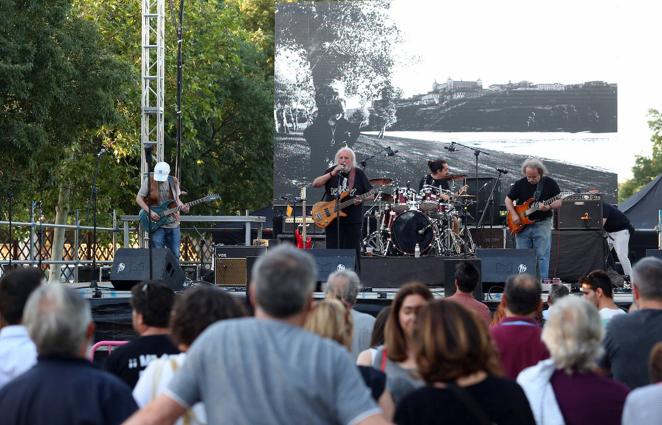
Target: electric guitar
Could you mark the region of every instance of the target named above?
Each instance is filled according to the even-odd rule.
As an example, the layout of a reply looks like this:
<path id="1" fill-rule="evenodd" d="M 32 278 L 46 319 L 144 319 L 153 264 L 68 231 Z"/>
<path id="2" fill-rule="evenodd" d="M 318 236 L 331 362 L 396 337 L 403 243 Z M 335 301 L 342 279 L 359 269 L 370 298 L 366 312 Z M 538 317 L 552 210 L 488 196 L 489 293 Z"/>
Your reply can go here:
<path id="1" fill-rule="evenodd" d="M 302 216 L 301 233 L 299 230 L 298 225 L 295 231 L 296 247 L 302 249 L 311 249 L 312 245 L 312 238 L 307 236 L 307 229 L 308 225 L 306 217 L 306 186 L 301 189 L 300 197 L 302 202 Z"/>
<path id="2" fill-rule="evenodd" d="M 159 215 L 159 220 L 151 220 L 147 211 L 141 210 L 139 214 L 139 219 L 143 228 L 151 233 L 157 230 L 165 224 L 173 222 L 174 220 L 173 214 L 180 211 L 181 207 L 177 206 L 170 208 L 168 206 L 174 202 L 169 200 L 151 208 L 151 211 Z M 220 195 L 216 194 L 209 194 L 204 197 L 184 204 L 189 207 L 197 205 L 201 203 L 210 202 L 220 199 Z"/>
<path id="3" fill-rule="evenodd" d="M 528 225 L 535 223 L 535 221 L 529 219 L 529 215 L 539 210 L 540 205 L 549 205 L 555 201 L 573 195 L 573 192 L 562 192 L 557 195 L 544 201 L 535 202 L 533 197 L 529 199 L 521 205 L 515 205 L 514 208 L 520 220 L 520 223 L 514 223 L 512 216 L 509 212 L 507 215 L 507 225 L 512 234 L 516 234 L 522 231 Z"/>
<path id="4" fill-rule="evenodd" d="M 340 202 L 338 206 L 339 214 L 337 212 L 336 200 L 326 201 L 321 201 L 314 204 L 311 213 L 313 220 L 318 227 L 322 228 L 326 228 L 335 220 L 337 216 L 346 218 L 347 214 L 341 210 L 353 204 L 356 198 L 363 200 L 372 196 L 373 196 L 380 187 L 376 187 L 365 193 L 348 199 L 349 195 L 349 192 L 342 192 L 340 196 Z"/>

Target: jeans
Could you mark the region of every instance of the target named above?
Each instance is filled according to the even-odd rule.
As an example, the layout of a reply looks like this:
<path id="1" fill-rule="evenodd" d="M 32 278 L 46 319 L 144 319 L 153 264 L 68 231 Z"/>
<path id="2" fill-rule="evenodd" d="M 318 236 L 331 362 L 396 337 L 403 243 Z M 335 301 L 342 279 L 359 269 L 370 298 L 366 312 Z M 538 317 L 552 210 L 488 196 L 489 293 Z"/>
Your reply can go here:
<path id="1" fill-rule="evenodd" d="M 519 249 L 535 249 L 536 256 L 538 257 L 539 273 L 539 279 L 543 279 L 548 278 L 550 257 L 552 221 L 551 219 L 546 219 L 524 227 L 526 228 L 516 235 L 516 247 Z"/>
<path id="2" fill-rule="evenodd" d="M 175 228 L 166 228 L 162 227 L 158 229 L 151 234 L 150 242 L 154 248 L 161 248 L 166 247 L 170 249 L 174 255 L 175 259 L 179 264 L 180 252 L 180 246 L 181 234 L 179 226 Z"/>

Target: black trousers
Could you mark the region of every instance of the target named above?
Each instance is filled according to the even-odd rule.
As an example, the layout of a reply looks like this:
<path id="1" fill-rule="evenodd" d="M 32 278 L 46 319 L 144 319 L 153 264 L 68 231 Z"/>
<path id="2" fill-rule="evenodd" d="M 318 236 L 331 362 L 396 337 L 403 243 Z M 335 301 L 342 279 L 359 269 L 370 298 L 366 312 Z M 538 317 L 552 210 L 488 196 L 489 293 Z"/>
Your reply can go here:
<path id="1" fill-rule="evenodd" d="M 347 223 L 340 219 L 340 236 L 339 240 L 340 244 L 338 244 L 337 229 L 338 225 L 335 221 L 325 228 L 326 237 L 326 249 L 355 249 L 357 253 L 357 257 L 360 253 L 361 231 L 361 223 Z"/>

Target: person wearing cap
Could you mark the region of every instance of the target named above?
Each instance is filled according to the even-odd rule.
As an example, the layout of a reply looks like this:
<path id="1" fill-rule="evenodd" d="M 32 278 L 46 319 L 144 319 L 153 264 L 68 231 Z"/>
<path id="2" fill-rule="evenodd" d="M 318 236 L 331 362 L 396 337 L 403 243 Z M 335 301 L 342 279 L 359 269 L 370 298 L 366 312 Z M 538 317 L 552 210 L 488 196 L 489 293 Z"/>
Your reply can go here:
<path id="1" fill-rule="evenodd" d="M 150 172 L 149 179 L 143 178 L 140 188 L 136 197 L 136 202 L 141 208 L 147 212 L 149 211 L 149 206 L 156 206 L 160 205 L 166 201 L 171 201 L 171 206 L 179 206 L 183 212 L 187 213 L 190 209 L 179 198 L 181 192 L 178 180 L 173 176 L 169 176 L 170 170 L 169 164 L 165 162 L 159 162 L 155 165 L 153 173 Z M 172 252 L 179 262 L 180 248 L 179 250 L 181 236 L 179 224 L 179 212 L 172 214 L 173 219 L 172 222 L 164 224 L 150 235 L 150 242 L 154 248 L 168 247 Z M 159 216 L 152 210 L 151 216 L 152 220 L 158 220 Z"/>

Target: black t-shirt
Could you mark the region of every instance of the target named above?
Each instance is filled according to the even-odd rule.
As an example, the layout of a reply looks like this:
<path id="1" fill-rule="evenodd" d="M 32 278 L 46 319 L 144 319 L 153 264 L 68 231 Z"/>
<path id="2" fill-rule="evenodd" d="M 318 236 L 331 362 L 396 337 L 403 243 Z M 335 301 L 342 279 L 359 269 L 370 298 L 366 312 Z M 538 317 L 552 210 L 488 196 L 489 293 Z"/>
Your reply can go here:
<path id="1" fill-rule="evenodd" d="M 394 421 L 397 425 L 418 424 L 471 425 L 480 423 L 470 410 L 451 390 L 425 386 L 406 395 L 397 406 Z M 527 399 L 522 389 L 516 382 L 492 376 L 488 376 L 485 380 L 477 384 L 462 388 L 466 391 L 483 410 L 493 423 L 501 425 L 534 425 L 535 421 Z"/>
<path id="2" fill-rule="evenodd" d="M 144 370 L 150 362 L 164 354 L 179 354 L 180 351 L 177 349 L 168 335 L 156 335 L 142 336 L 122 346 L 115 349 L 106 360 L 104 367 L 108 372 L 112 373 L 120 378 L 132 388 L 135 386 L 140 376 L 140 372 Z"/>
<path id="3" fill-rule="evenodd" d="M 419 185 L 419 190 L 423 189 L 424 185 L 432 186 L 446 190 L 450 190 L 450 186 L 448 180 L 441 180 L 443 179 L 436 180 L 429 174 L 420 180 Z"/>
<path id="4" fill-rule="evenodd" d="M 349 185 L 349 172 L 346 178 L 339 173 L 328 180 L 325 185 L 325 201 L 335 200 L 339 184 L 341 193 L 346 190 Z M 363 194 L 371 190 L 372 186 L 362 170 L 358 168 L 354 168 L 356 173 L 353 188 L 350 194 L 350 197 Z M 347 223 L 360 223 L 362 219 L 362 209 L 361 205 L 356 205 L 352 204 L 341 210 L 348 215 L 342 220 Z M 326 171 L 327 174 L 332 171 L 334 167 L 330 167 Z M 345 198 L 347 201 L 349 198 Z"/>
<path id="5" fill-rule="evenodd" d="M 529 199 L 533 198 L 538 184 L 532 184 L 527 181 L 526 176 L 521 179 L 516 181 L 511 187 L 507 197 L 516 202 L 521 205 Z M 545 201 L 559 194 L 560 193 L 560 189 L 557 183 L 551 178 L 547 176 L 543 176 L 541 181 L 543 185 L 541 195 L 537 201 Z M 537 221 L 552 217 L 553 214 L 551 210 L 549 211 L 536 211 L 529 216 L 530 220 Z"/>
<path id="6" fill-rule="evenodd" d="M 608 232 L 615 232 L 627 229 L 630 227 L 630 222 L 626 215 L 619 210 L 615 207 L 608 203 L 604 202 L 602 203 L 603 218 L 606 219 L 604 225 L 604 230 Z"/>

